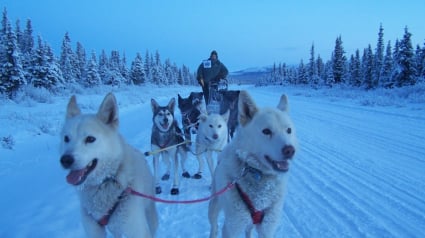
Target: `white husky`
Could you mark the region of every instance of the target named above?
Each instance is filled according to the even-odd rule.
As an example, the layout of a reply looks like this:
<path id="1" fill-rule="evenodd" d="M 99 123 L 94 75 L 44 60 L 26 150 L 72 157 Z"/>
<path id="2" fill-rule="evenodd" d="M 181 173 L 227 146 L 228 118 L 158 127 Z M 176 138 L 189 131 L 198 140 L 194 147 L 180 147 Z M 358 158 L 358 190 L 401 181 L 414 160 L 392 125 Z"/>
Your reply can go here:
<path id="1" fill-rule="evenodd" d="M 81 114 L 80 109 L 77 105 L 75 96 L 71 97 L 68 104 L 65 123 L 61 135 L 61 144 L 60 148 L 61 156 L 60 162 L 64 168 L 70 171 L 66 178 L 68 183 L 75 186 L 80 199 L 82 222 L 88 237 L 93 238 L 107 237 L 105 227 L 116 237 L 154 237 L 157 226 L 157 214 L 155 203 L 149 200 L 134 196 L 129 193 L 127 187 L 139 192 L 152 195 L 154 191 L 154 180 L 143 154 L 127 144 L 118 132 L 118 107 L 114 95 L 110 93 L 104 99 L 97 114 Z"/>
<path id="2" fill-rule="evenodd" d="M 296 141 L 295 130 L 287 112 L 288 108 L 287 97 L 283 94 L 276 109 L 272 108 L 259 109 L 246 91 L 240 91 L 238 108 L 240 128 L 232 140 L 219 155 L 219 163 L 214 173 L 212 189 L 213 194 L 222 189 L 233 184 L 235 186 L 222 195 L 211 200 L 209 206 L 209 219 L 211 226 L 210 237 L 216 237 L 218 232 L 217 218 L 220 210 L 224 210 L 225 219 L 222 230 L 222 238 L 238 237 L 245 232 L 246 237 L 250 237 L 251 230 L 255 227 L 260 237 L 273 237 L 282 215 L 284 197 L 289 166 L 289 160 L 293 158 L 296 148 Z"/>
<path id="3" fill-rule="evenodd" d="M 196 156 L 198 160 L 199 164 L 199 168 L 197 173 L 193 176 L 196 180 L 202 178 L 203 166 L 204 162 L 202 158 L 202 154 L 205 154 L 211 175 L 212 177 L 215 167 L 213 161 L 213 152 L 217 153 L 221 151 L 228 141 L 228 129 L 227 124 L 229 117 L 229 110 L 225 114 L 221 115 L 213 113 L 208 115 L 204 114 L 201 114 L 198 121 L 199 123 L 196 140 Z"/>

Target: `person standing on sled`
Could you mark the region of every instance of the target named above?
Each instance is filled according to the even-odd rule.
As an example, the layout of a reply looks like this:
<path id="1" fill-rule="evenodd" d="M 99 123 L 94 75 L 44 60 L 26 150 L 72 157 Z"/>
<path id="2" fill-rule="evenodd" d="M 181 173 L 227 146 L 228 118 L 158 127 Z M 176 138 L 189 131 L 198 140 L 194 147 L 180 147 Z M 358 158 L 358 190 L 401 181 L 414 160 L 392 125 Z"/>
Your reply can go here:
<path id="1" fill-rule="evenodd" d="M 210 96 L 209 88 L 211 83 L 217 85 L 220 80 L 226 78 L 228 74 L 228 70 L 225 65 L 218 60 L 217 51 L 213 50 L 210 55 L 209 59 L 203 61 L 198 68 L 197 73 L 197 80 L 201 87 L 204 95 L 205 101 L 207 105 L 209 104 Z"/>

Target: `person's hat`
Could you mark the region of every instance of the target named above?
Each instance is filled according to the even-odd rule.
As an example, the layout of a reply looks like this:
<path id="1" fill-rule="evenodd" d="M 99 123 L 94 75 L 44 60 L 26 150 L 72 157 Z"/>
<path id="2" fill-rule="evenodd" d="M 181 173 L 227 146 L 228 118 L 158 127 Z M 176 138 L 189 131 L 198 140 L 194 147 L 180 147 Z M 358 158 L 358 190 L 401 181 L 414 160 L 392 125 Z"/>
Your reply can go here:
<path id="1" fill-rule="evenodd" d="M 213 54 L 214 55 L 217 57 L 218 57 L 218 55 L 216 51 L 214 50 L 213 50 L 210 55 L 210 58 Z"/>

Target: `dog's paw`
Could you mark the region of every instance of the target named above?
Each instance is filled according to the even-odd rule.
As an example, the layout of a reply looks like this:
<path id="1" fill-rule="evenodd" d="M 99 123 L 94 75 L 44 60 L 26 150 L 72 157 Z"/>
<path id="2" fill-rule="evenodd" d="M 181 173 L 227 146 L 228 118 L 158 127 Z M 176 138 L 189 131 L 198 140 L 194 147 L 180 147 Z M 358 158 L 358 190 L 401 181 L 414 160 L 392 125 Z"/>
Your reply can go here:
<path id="1" fill-rule="evenodd" d="M 195 179 L 201 179 L 202 178 L 202 174 L 203 173 L 199 172 L 197 173 L 192 177 Z"/>
<path id="2" fill-rule="evenodd" d="M 185 178 L 190 178 L 190 174 L 186 171 L 181 175 Z"/>
<path id="3" fill-rule="evenodd" d="M 155 189 L 155 193 L 157 194 L 161 194 L 162 192 L 162 190 L 160 186 L 157 186 Z"/>
<path id="4" fill-rule="evenodd" d="M 170 195 L 178 195 L 179 193 L 179 188 L 172 188 L 170 193 L 172 194 Z"/>
<path id="5" fill-rule="evenodd" d="M 168 174 L 164 174 L 161 179 L 164 180 L 168 180 L 170 178 L 170 174 L 166 173 Z"/>

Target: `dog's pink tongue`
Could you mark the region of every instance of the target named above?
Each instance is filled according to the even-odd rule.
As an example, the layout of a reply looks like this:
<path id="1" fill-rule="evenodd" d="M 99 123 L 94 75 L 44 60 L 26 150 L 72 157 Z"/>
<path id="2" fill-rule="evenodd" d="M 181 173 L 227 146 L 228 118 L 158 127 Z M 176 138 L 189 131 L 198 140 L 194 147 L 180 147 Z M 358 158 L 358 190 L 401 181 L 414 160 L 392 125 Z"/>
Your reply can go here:
<path id="1" fill-rule="evenodd" d="M 80 184 L 81 181 L 85 174 L 86 170 L 85 167 L 84 169 L 78 170 L 73 170 L 68 174 L 66 178 L 68 183 L 73 185 L 77 185 Z"/>

